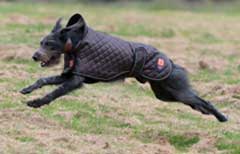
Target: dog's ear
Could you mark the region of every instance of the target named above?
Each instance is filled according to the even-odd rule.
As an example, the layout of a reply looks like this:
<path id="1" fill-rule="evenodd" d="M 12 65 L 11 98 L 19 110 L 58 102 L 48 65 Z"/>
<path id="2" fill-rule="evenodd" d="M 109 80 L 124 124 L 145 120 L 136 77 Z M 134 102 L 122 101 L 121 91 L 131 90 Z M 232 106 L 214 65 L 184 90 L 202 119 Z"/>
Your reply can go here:
<path id="1" fill-rule="evenodd" d="M 65 41 L 70 37 L 76 36 L 81 38 L 83 35 L 85 31 L 87 26 L 83 17 L 79 14 L 74 14 L 69 20 L 65 28 L 62 29 L 60 35 L 61 33 L 61 36 L 62 40 L 66 40 Z"/>
<path id="2" fill-rule="evenodd" d="M 62 18 L 59 18 L 56 23 L 53 29 L 52 30 L 53 33 L 56 32 L 62 28 L 61 22 L 62 20 Z"/>
<path id="3" fill-rule="evenodd" d="M 79 14 L 74 14 L 69 20 L 65 28 L 63 29 L 62 30 L 63 34 L 64 33 L 71 31 L 79 34 L 83 33 L 86 27 L 86 24 L 84 18 Z"/>
<path id="4" fill-rule="evenodd" d="M 68 27 L 79 26 L 77 27 L 81 26 L 79 27 L 86 25 L 84 18 L 82 17 L 83 16 L 77 13 L 73 15 L 72 16 L 69 20 L 66 26 L 68 29 Z"/>

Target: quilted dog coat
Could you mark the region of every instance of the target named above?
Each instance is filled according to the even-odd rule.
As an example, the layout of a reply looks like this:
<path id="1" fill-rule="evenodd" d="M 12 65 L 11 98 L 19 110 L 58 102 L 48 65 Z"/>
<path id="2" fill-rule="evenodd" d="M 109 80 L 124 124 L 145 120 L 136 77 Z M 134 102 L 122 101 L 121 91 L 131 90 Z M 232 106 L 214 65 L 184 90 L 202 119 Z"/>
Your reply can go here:
<path id="1" fill-rule="evenodd" d="M 126 41 L 121 39 L 104 33 L 98 32 L 88 27 L 86 27 L 84 36 L 76 48 L 75 55 L 75 64 L 72 73 L 78 75 L 91 78 L 102 81 L 110 81 L 122 77 L 133 77 L 137 78 L 141 82 L 145 82 L 148 80 L 152 80 L 157 81 L 162 80 L 168 77 L 172 70 L 172 63 L 170 59 L 162 53 L 152 46 L 139 43 L 132 42 Z"/>

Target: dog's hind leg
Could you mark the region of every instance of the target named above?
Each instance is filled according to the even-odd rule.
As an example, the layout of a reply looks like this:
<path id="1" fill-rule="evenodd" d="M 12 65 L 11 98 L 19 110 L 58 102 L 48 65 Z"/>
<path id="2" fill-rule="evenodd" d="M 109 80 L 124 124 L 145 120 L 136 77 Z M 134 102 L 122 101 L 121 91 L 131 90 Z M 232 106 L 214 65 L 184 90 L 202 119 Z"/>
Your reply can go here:
<path id="1" fill-rule="evenodd" d="M 25 94 L 31 93 L 33 91 L 42 87 L 46 85 L 57 85 L 62 83 L 67 80 L 67 77 L 60 75 L 59 76 L 55 76 L 43 78 L 38 79 L 35 83 L 21 90 L 20 93 Z"/>
<path id="2" fill-rule="evenodd" d="M 159 100 L 171 102 L 173 101 L 177 101 L 172 95 L 172 94 L 160 86 L 162 85 L 156 82 L 150 82 L 151 89 L 153 90 L 154 94 Z"/>
<path id="3" fill-rule="evenodd" d="M 211 114 L 215 116 L 220 122 L 224 122 L 228 119 L 221 113 L 216 109 L 214 107 L 210 102 L 204 100 L 195 94 L 193 90 L 191 88 L 188 81 L 185 70 L 182 68 L 178 66 L 174 66 L 173 71 L 170 76 L 166 79 L 162 81 L 158 82 L 150 82 L 152 88 L 156 96 L 160 99 L 164 100 L 161 96 L 165 96 L 165 100 L 167 101 L 178 101 L 190 106 L 193 109 L 199 111 L 204 114 Z M 156 89 L 159 88 L 159 90 Z"/>
<path id="4" fill-rule="evenodd" d="M 215 116 L 220 122 L 224 122 L 227 121 L 227 118 L 221 113 L 209 102 L 204 100 L 198 96 L 194 94 L 191 90 L 184 90 L 186 91 L 176 92 L 175 99 L 185 104 L 190 106 L 193 109 L 199 111 L 204 114 L 211 114 Z"/>

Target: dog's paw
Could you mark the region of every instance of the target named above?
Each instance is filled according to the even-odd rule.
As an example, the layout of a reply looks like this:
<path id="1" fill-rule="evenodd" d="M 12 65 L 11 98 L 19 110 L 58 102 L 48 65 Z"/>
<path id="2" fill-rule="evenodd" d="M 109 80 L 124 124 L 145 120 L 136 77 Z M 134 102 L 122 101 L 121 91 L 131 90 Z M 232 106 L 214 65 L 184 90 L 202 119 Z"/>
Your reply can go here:
<path id="1" fill-rule="evenodd" d="M 224 115 L 222 115 L 222 116 L 218 118 L 219 122 L 227 122 L 228 120 L 228 118 Z"/>
<path id="2" fill-rule="evenodd" d="M 32 100 L 27 102 L 27 105 L 30 107 L 35 108 L 39 108 L 45 104 L 47 104 L 40 99 L 35 99 L 37 100 Z"/>
<path id="3" fill-rule="evenodd" d="M 25 88 L 21 90 L 20 93 L 26 95 L 24 94 L 28 94 L 32 92 L 33 91 L 29 88 Z"/>

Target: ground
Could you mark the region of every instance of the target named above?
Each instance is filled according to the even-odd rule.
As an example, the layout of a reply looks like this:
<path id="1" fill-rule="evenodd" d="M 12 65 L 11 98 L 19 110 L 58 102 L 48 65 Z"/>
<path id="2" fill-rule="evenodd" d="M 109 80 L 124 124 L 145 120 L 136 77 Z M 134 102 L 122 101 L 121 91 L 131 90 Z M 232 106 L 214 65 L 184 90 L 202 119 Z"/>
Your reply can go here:
<path id="1" fill-rule="evenodd" d="M 240 66 L 240 43 L 239 39 L 240 33 L 240 14 L 234 13 L 203 11 L 195 11 L 159 9 L 142 5 L 105 5 L 69 4 L 20 3 L 8 3 L 0 2 L 0 9 L 0 68 L 0 141 L 0 154 L 72 154 L 76 153 L 89 154 L 191 154 L 240 154 L 240 148 Z M 192 110 L 188 107 L 178 103 L 167 103 L 155 99 L 147 84 L 142 85 L 131 79 L 125 81 L 108 84 L 101 83 L 93 85 L 85 85 L 82 89 L 56 100 L 50 106 L 45 106 L 40 109 L 33 109 L 26 106 L 25 101 L 40 97 L 55 87 L 45 87 L 27 96 L 21 95 L 18 91 L 22 88 L 32 83 L 40 77 L 61 73 L 62 65 L 45 70 L 31 60 L 31 55 L 37 48 L 41 38 L 49 33 L 58 17 L 64 17 L 66 23 L 67 18 L 76 11 L 83 14 L 88 24 L 95 29 L 115 35 L 128 40 L 137 41 L 153 45 L 166 54 L 175 62 L 187 68 L 192 85 L 201 96 L 211 101 L 220 110 L 230 118 L 228 123 L 220 123 L 212 116 L 206 116 Z"/>

